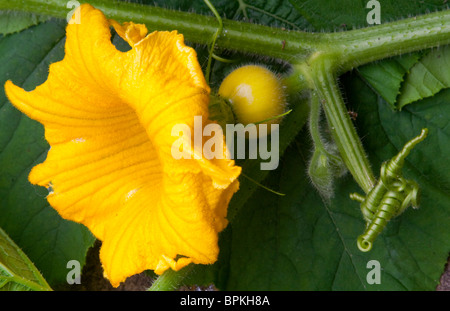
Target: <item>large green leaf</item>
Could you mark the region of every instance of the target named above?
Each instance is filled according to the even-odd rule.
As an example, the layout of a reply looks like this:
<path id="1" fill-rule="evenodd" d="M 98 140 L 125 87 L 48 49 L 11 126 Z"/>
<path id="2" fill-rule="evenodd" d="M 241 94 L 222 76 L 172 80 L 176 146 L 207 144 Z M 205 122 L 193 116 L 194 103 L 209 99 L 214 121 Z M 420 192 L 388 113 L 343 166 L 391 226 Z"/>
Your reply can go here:
<path id="1" fill-rule="evenodd" d="M 362 76 L 390 105 L 395 110 L 400 110 L 405 106 L 411 103 L 424 98 L 431 97 L 440 91 L 450 87 L 450 71 L 448 70 L 450 61 L 450 46 L 445 46 L 430 51 L 421 57 L 420 53 L 416 53 L 390 59 L 364 66 L 358 69 Z"/>
<path id="2" fill-rule="evenodd" d="M 309 26 L 304 17 L 294 9 L 288 0 L 237 0 L 233 1 L 225 0 L 211 0 L 211 2 L 223 18 L 240 20 L 277 27 L 283 27 L 291 29 L 306 28 Z M 130 2 L 135 2 L 163 7 L 178 10 L 194 12 L 199 14 L 212 15 L 212 13 L 204 1 L 178 0 L 133 0 Z"/>
<path id="3" fill-rule="evenodd" d="M 47 22 L 15 34 L 0 38 L 0 83 L 1 87 L 0 92 L 0 225 L 29 257 L 52 286 L 65 282 L 68 271 L 66 266 L 68 261 L 77 260 L 84 265 L 86 251 L 93 241 L 91 234 L 82 226 L 62 219 L 48 204 L 46 199 L 47 189 L 31 185 L 27 178 L 31 168 L 44 160 L 48 149 L 43 128 L 40 124 L 28 118 L 11 106 L 5 95 L 3 86 L 6 80 L 10 79 L 16 84 L 30 91 L 46 80 L 49 64 L 62 59 L 64 51 L 65 23 L 55 22 Z"/>
<path id="4" fill-rule="evenodd" d="M 0 227 L 0 290 L 14 291 L 29 290 L 52 290 L 40 273 L 33 264 L 21 250 Z"/>

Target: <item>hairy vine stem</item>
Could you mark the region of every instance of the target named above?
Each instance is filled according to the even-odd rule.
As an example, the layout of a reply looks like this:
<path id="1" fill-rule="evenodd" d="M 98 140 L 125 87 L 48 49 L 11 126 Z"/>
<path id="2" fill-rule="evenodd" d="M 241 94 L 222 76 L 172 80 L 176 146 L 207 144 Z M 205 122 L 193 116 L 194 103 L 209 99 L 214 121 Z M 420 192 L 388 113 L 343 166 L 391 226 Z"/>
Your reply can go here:
<path id="1" fill-rule="evenodd" d="M 376 180 L 370 166 L 369 162 L 355 128 L 352 123 L 336 83 L 337 79 L 333 69 L 334 64 L 326 59 L 317 58 L 311 66 L 310 72 L 314 87 L 318 92 L 321 103 L 326 115 L 333 138 L 341 154 L 342 159 L 358 184 L 366 193 L 372 189 L 376 182 Z"/>

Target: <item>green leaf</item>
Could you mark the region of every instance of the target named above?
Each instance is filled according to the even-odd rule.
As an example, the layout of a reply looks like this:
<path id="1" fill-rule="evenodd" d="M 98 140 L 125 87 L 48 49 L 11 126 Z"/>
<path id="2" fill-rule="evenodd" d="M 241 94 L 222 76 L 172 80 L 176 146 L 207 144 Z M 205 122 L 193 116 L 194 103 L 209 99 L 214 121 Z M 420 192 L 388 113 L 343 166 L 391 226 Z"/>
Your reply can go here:
<path id="1" fill-rule="evenodd" d="M 450 46 L 445 46 L 435 50 L 429 51 L 422 57 L 417 53 L 394 58 L 363 66 L 357 69 L 364 78 L 384 100 L 386 100 L 394 110 L 400 110 L 405 106 L 416 101 L 424 98 L 431 97 L 443 89 L 450 87 L 450 71 L 448 70 L 450 62 Z"/>
<path id="2" fill-rule="evenodd" d="M 397 106 L 400 110 L 405 106 L 411 103 L 424 98 L 431 97 L 443 89 L 450 87 L 450 46 L 444 46 L 444 47 L 431 51 L 412 67 L 410 73 L 406 76 L 405 81 L 401 90 L 401 95 L 398 100 Z"/>
<path id="3" fill-rule="evenodd" d="M 33 264 L 21 250 L 8 236 L 0 227 L 0 290 L 14 291 L 27 290 L 37 290 L 41 291 L 46 290 L 51 290 L 51 289 L 45 280 Z"/>
<path id="4" fill-rule="evenodd" d="M 396 110 L 397 108 L 396 102 L 399 95 L 402 84 L 404 80 L 404 76 L 408 74 L 410 70 L 420 58 L 420 53 L 415 53 L 413 54 L 405 55 L 362 66 L 357 70 L 362 76 L 385 101 L 389 103 L 392 109 Z"/>
<path id="5" fill-rule="evenodd" d="M 49 19 L 50 18 L 46 17 L 29 13 L 14 11 L 0 11 L 0 34 L 6 35 L 21 31 L 30 27 L 36 25 Z"/>
<path id="6" fill-rule="evenodd" d="M 52 287 L 65 283 L 68 271 L 66 265 L 69 260 L 77 260 L 84 265 L 86 252 L 95 239 L 84 226 L 64 220 L 48 204 L 46 199 L 47 189 L 31 185 L 27 178 L 32 167 L 37 164 L 43 162 L 49 147 L 44 138 L 44 129 L 40 124 L 30 119 L 18 111 L 7 101 L 3 86 L 6 80 L 10 79 L 16 84 L 30 91 L 45 81 L 48 73 L 49 64 L 61 60 L 64 54 L 65 22 L 50 21 L 28 29 L 16 34 L 0 37 L 0 86 L 0 155 L 0 225 L 37 266 Z"/>
<path id="7" fill-rule="evenodd" d="M 237 0 L 233 1 L 225 0 L 211 0 L 211 2 L 219 13 L 223 18 L 248 21 L 254 23 L 268 25 L 276 27 L 282 27 L 290 29 L 306 28 L 309 26 L 307 22 L 292 6 L 289 0 Z M 153 5 L 177 10 L 188 11 L 206 15 L 212 15 L 211 11 L 203 1 L 179 0 L 132 0 L 131 2 Z"/>
<path id="8" fill-rule="evenodd" d="M 277 27 L 291 29 L 305 29 L 309 26 L 307 22 L 292 6 L 287 0 L 278 0 L 266 1 L 262 0 L 254 1 L 250 1 L 238 0 L 239 5 L 238 9 L 233 17 L 235 19 L 243 18 L 248 21 L 255 23 Z"/>

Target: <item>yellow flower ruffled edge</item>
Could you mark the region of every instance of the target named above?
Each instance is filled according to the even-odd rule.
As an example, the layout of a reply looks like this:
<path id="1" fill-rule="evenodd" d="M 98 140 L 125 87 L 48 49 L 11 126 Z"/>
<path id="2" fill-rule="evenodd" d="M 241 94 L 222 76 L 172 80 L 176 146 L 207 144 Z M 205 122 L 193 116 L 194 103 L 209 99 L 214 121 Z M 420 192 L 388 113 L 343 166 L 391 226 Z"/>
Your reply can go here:
<path id="1" fill-rule="evenodd" d="M 102 12 L 85 3 L 79 8 L 80 23 L 69 24 L 66 29 L 65 58 L 51 65 L 47 81 L 29 93 L 7 80 L 4 90 L 12 104 L 31 118 L 43 124 L 45 128 L 45 137 L 51 147 L 44 162 L 34 167 L 29 176 L 30 183 L 48 187 L 50 191 L 47 199 L 63 218 L 84 224 L 102 243 L 100 255 L 105 275 L 115 288 L 128 277 L 148 269 L 160 274 L 170 268 L 177 271 L 189 264 L 212 264 L 218 259 L 218 233 L 226 227 L 228 202 L 239 187 L 237 179 L 242 169 L 226 158 L 208 160 L 204 157 L 175 160 L 171 154 L 171 147 L 176 138 L 170 134 L 174 124 L 186 124 L 193 130 L 194 116 L 201 116 L 208 121 L 209 88 L 205 80 L 194 50 L 184 44 L 183 36 L 175 31 L 147 33 L 146 26 L 130 22 L 121 24 L 105 17 Z M 128 52 L 119 52 L 111 42 L 110 26 L 132 47 Z"/>

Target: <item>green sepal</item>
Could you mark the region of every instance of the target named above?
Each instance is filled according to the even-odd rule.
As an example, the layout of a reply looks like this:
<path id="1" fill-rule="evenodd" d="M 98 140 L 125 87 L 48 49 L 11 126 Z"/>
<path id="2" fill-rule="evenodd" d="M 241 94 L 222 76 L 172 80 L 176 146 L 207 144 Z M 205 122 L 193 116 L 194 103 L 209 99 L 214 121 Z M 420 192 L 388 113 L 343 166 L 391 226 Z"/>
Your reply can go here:
<path id="1" fill-rule="evenodd" d="M 332 197 L 333 189 L 333 173 L 330 167 L 327 155 L 320 149 L 315 149 L 315 150 L 309 164 L 308 171 L 311 181 L 321 195 L 328 199 Z"/>
<path id="2" fill-rule="evenodd" d="M 320 148 L 316 148 L 311 159 L 309 163 L 308 170 L 308 174 L 312 182 L 315 187 L 319 192 L 323 198 L 328 199 L 332 198 L 334 193 L 333 185 L 334 179 L 342 176 L 347 171 L 344 164 L 339 156 L 334 155 Z"/>
<path id="3" fill-rule="evenodd" d="M 215 121 L 224 129 L 226 128 L 226 124 L 235 124 L 235 116 L 231 107 L 224 98 L 223 98 L 218 95 L 212 94 L 210 95 L 209 114 L 209 119 Z"/>

